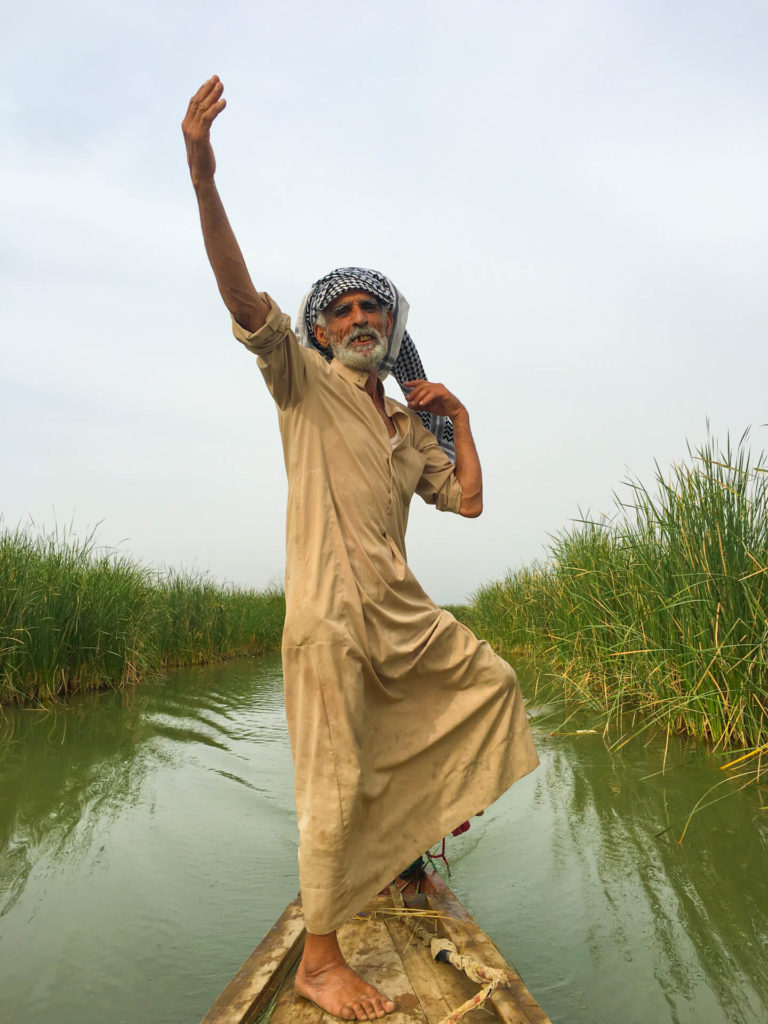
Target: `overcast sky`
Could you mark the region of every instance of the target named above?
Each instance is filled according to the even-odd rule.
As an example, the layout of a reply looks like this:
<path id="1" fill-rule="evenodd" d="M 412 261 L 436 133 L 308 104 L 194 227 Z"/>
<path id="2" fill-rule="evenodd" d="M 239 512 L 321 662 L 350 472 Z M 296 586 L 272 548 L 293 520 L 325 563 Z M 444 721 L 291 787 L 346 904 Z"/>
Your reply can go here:
<path id="1" fill-rule="evenodd" d="M 467 404 L 484 467 L 486 512 L 473 522 L 437 512 L 414 499 L 408 543 L 410 564 L 437 601 L 459 601 L 485 581 L 543 555 L 548 538 L 584 510 L 611 511 L 613 491 L 630 470 L 649 481 L 655 459 L 666 467 L 705 437 L 707 417 L 719 436 L 753 425 L 753 447 L 766 448 L 768 268 L 768 8 L 763 0 L 669 4 L 668 0 L 513 2 L 275 3 L 189 0 L 39 0 L 2 12 L 0 208 L 2 362 L 0 500 L 4 523 L 68 524 L 149 563 L 209 571 L 218 580 L 259 587 L 282 577 L 286 488 L 275 411 L 252 356 L 233 340 L 203 249 L 179 126 L 189 97 L 212 72 L 223 78 L 228 106 L 214 127 L 219 188 L 255 281 L 293 316 L 310 282 L 337 265 L 360 264 L 388 273 L 411 303 L 409 327 L 431 379 L 441 380 Z"/>

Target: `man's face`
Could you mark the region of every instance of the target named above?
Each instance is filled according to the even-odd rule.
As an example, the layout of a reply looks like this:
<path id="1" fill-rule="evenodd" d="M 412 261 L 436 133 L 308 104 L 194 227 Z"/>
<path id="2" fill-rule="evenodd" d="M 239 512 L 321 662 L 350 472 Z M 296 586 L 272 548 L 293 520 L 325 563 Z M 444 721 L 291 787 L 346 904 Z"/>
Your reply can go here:
<path id="1" fill-rule="evenodd" d="M 346 293 L 338 297 L 324 310 L 325 325 L 316 324 L 314 330 L 318 342 L 324 347 L 330 346 L 333 353 L 342 363 L 355 369 L 369 370 L 375 368 L 386 353 L 388 336 L 392 328 L 393 319 L 392 312 L 381 304 L 377 298 L 368 292 L 357 291 Z"/>

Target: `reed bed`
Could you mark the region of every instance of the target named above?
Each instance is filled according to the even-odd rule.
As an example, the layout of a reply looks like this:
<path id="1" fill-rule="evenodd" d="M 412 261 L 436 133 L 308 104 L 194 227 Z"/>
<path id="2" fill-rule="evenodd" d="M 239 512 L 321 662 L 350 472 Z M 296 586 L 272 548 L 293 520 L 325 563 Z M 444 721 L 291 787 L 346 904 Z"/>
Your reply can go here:
<path id="1" fill-rule="evenodd" d="M 543 561 L 507 574 L 505 579 L 480 588 L 467 617 L 488 639 L 506 648 L 542 657 L 556 669 L 557 679 L 572 706 L 598 708 L 609 722 L 623 722 L 641 712 L 643 727 L 656 724 L 706 740 L 719 749 L 746 748 L 758 768 L 768 749 L 768 478 L 765 452 L 752 459 L 746 433 L 734 447 L 709 438 L 665 475 L 658 466 L 651 489 L 634 479 L 627 480 L 612 517 L 581 518 L 554 538 Z"/>
<path id="2" fill-rule="evenodd" d="M 257 654 L 279 645 L 284 617 L 284 594 L 275 588 L 259 592 L 215 584 L 206 577 L 150 568 L 119 554 L 99 552 L 91 537 L 82 542 L 68 535 L 34 535 L 19 529 L 0 533 L 0 704 L 45 699 L 103 687 L 118 687 L 173 666 L 220 660 L 244 654 Z"/>

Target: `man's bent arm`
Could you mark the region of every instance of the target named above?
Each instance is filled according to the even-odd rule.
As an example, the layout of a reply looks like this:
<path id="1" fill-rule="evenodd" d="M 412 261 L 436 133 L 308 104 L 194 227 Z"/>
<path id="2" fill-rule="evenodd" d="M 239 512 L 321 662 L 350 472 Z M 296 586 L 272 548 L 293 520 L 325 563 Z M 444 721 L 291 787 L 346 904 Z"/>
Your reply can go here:
<path id="1" fill-rule="evenodd" d="M 416 411 L 425 410 L 436 415 L 449 416 L 454 424 L 455 474 L 462 488 L 462 500 L 458 513 L 465 517 L 474 518 L 479 516 L 483 511 L 482 490 L 482 471 L 476 447 L 471 432 L 468 412 L 461 402 L 440 383 L 418 380 L 403 382 L 403 387 L 412 389 L 407 394 L 408 407 Z"/>
<path id="2" fill-rule="evenodd" d="M 212 76 L 191 99 L 182 125 L 191 177 L 197 198 L 205 247 L 222 299 L 235 320 L 252 333 L 263 327 L 270 310 L 268 300 L 255 289 L 238 243 L 230 225 L 214 181 L 216 163 L 210 139 L 210 129 L 213 121 L 227 104 L 222 97 L 223 86 L 217 76 Z"/>
<path id="3" fill-rule="evenodd" d="M 462 412 L 450 414 L 454 429 L 455 467 L 456 476 L 462 486 L 462 503 L 458 513 L 463 516 L 473 518 L 477 517 L 483 512 L 482 481 L 482 471 L 478 455 L 470 427 L 469 416 L 466 408 L 462 407 Z"/>

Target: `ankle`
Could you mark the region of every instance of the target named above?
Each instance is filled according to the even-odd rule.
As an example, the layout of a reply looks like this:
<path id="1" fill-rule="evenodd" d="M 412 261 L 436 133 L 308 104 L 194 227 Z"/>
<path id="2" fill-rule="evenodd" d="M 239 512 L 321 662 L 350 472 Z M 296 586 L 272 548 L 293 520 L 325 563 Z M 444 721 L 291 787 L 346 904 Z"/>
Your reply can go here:
<path id="1" fill-rule="evenodd" d="M 301 962 L 302 973 L 306 975 L 316 975 L 346 965 L 339 946 L 336 932 L 321 934 L 307 932 Z"/>
<path id="2" fill-rule="evenodd" d="M 340 952 L 325 951 L 321 953 L 315 953 L 308 956 L 306 950 L 299 964 L 298 972 L 304 976 L 309 977 L 317 976 L 340 967 L 347 967 L 346 962 Z"/>

